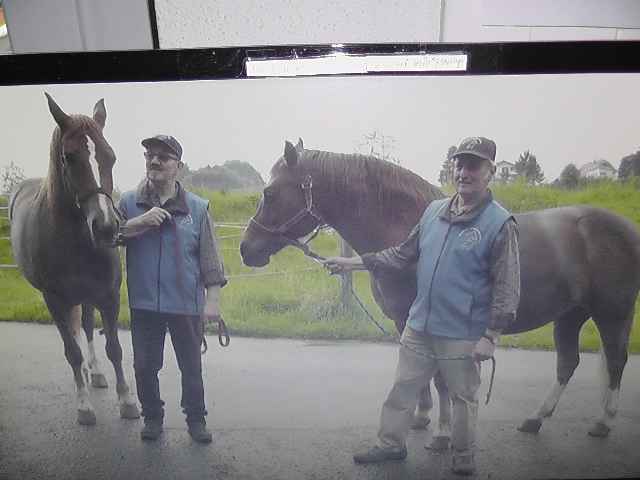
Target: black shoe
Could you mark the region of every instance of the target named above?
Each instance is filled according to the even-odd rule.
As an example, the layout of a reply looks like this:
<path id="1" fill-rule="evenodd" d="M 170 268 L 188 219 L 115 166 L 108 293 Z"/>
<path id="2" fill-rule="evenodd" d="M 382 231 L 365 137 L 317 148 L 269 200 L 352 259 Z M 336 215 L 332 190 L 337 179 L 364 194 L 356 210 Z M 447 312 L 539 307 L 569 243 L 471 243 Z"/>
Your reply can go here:
<path id="1" fill-rule="evenodd" d="M 473 475 L 476 470 L 475 466 L 474 457 L 472 453 L 459 453 L 455 452 L 452 458 L 452 469 L 453 473 L 461 475 Z"/>
<path id="2" fill-rule="evenodd" d="M 212 442 L 213 437 L 211 432 L 206 428 L 206 424 L 203 422 L 188 423 L 188 432 L 195 442 L 206 444 Z"/>
<path id="3" fill-rule="evenodd" d="M 163 419 L 147 418 L 145 420 L 145 424 L 140 434 L 142 440 L 153 441 L 157 440 L 161 434 L 163 430 Z"/>
<path id="4" fill-rule="evenodd" d="M 406 447 L 399 448 L 397 447 L 384 447 L 374 446 L 374 447 L 365 452 L 360 453 L 353 456 L 354 461 L 361 464 L 368 463 L 377 463 L 392 460 L 404 460 L 407 455 L 407 451 Z"/>

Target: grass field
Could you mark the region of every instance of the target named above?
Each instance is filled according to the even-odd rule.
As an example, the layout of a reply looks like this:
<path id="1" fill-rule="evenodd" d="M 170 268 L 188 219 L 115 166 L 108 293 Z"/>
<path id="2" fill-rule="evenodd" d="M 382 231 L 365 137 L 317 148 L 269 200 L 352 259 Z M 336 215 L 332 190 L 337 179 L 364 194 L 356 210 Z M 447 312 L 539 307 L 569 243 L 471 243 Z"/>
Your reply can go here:
<path id="1" fill-rule="evenodd" d="M 329 276 L 318 264 L 306 258 L 297 250 L 288 248 L 273 257 L 271 262 L 266 268 L 254 269 L 242 265 L 238 249 L 242 229 L 230 227 L 218 227 L 216 231 L 230 283 L 222 291 L 222 311 L 232 335 L 329 339 L 360 339 L 378 341 L 387 339 L 367 318 L 355 303 L 352 308 L 344 308 L 340 303 L 340 282 L 338 278 Z M 575 191 L 567 191 L 549 186 L 529 187 L 522 185 L 495 186 L 494 193 L 497 199 L 514 213 L 568 204 L 590 204 L 604 207 L 626 216 L 640 225 L 640 183 L 600 182 Z M 28 285 L 17 270 L 0 269 L 0 285 L 1 291 L 0 320 L 46 322 L 50 320 L 40 294 Z M 217 223 L 245 223 L 254 211 L 259 195 L 198 191 L 211 200 L 212 212 Z M 503 337 L 502 345 L 524 348 L 553 349 L 552 326 L 548 325 L 531 332 Z M 367 272 L 357 272 L 354 277 L 354 288 L 373 316 L 389 332 L 395 332 L 393 323 L 385 317 L 372 299 Z M 312 244 L 314 250 L 325 255 L 335 255 L 338 251 L 338 238 L 330 233 L 322 233 Z M 590 320 L 581 332 L 581 349 L 586 350 L 598 350 L 599 337 L 593 324 Z M 640 305 L 638 305 L 630 346 L 630 352 L 640 352 Z M 124 328 L 129 324 L 126 290 L 123 285 L 120 322 Z M 7 240 L 0 244 L 0 263 L 13 263 Z M 0 236 L 9 235 L 6 219 L 0 221 Z"/>

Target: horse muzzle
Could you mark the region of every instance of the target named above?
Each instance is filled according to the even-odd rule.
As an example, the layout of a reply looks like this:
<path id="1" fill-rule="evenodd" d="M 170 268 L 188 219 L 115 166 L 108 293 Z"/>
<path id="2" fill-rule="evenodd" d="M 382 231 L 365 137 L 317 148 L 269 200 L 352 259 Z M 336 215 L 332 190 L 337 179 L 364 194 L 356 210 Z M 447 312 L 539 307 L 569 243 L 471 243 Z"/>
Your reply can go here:
<path id="1" fill-rule="evenodd" d="M 250 243 L 243 240 L 240 244 L 240 252 L 243 263 L 248 266 L 253 267 L 261 267 L 265 266 L 269 263 L 271 254 L 268 250 L 264 249 L 258 249 L 252 248 Z"/>

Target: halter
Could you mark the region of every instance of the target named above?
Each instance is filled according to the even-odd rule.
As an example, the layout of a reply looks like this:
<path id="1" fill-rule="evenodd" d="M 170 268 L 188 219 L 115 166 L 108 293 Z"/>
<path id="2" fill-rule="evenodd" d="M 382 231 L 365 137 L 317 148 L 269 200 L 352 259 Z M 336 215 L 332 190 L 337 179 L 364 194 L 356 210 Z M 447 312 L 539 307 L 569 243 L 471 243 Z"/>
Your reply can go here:
<path id="1" fill-rule="evenodd" d="M 97 187 L 82 195 L 75 194 L 75 202 L 77 207 L 80 208 L 80 204 L 84 202 L 93 196 L 101 194 L 107 197 L 111 204 L 114 211 L 119 222 L 123 220 L 123 216 L 115 204 L 111 195 L 106 192 L 102 187 Z"/>
<path id="2" fill-rule="evenodd" d="M 288 220 L 273 228 L 267 227 L 256 220 L 254 215 L 250 220 L 250 224 L 254 224 L 260 229 L 269 234 L 277 236 L 287 244 L 300 249 L 307 255 L 317 260 L 324 259 L 320 255 L 316 254 L 309 249 L 308 243 L 316 237 L 321 229 L 325 226 L 325 222 L 317 211 L 314 210 L 312 189 L 313 185 L 311 175 L 307 175 L 303 183 L 300 184 L 304 194 L 306 206 Z M 291 228 L 308 216 L 314 218 L 318 223 L 312 234 L 305 242 L 301 242 L 286 235 Z"/>

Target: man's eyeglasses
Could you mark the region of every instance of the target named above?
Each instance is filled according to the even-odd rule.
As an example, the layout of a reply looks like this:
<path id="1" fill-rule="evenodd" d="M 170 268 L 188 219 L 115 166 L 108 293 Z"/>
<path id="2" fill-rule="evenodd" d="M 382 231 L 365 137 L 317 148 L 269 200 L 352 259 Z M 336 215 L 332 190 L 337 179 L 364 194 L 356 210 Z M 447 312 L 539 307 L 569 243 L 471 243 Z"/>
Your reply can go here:
<path id="1" fill-rule="evenodd" d="M 162 152 L 162 153 L 144 151 L 144 156 L 147 161 L 149 161 L 156 157 L 162 162 L 166 162 L 170 160 L 178 160 L 178 158 L 174 155 L 167 153 Z"/>

